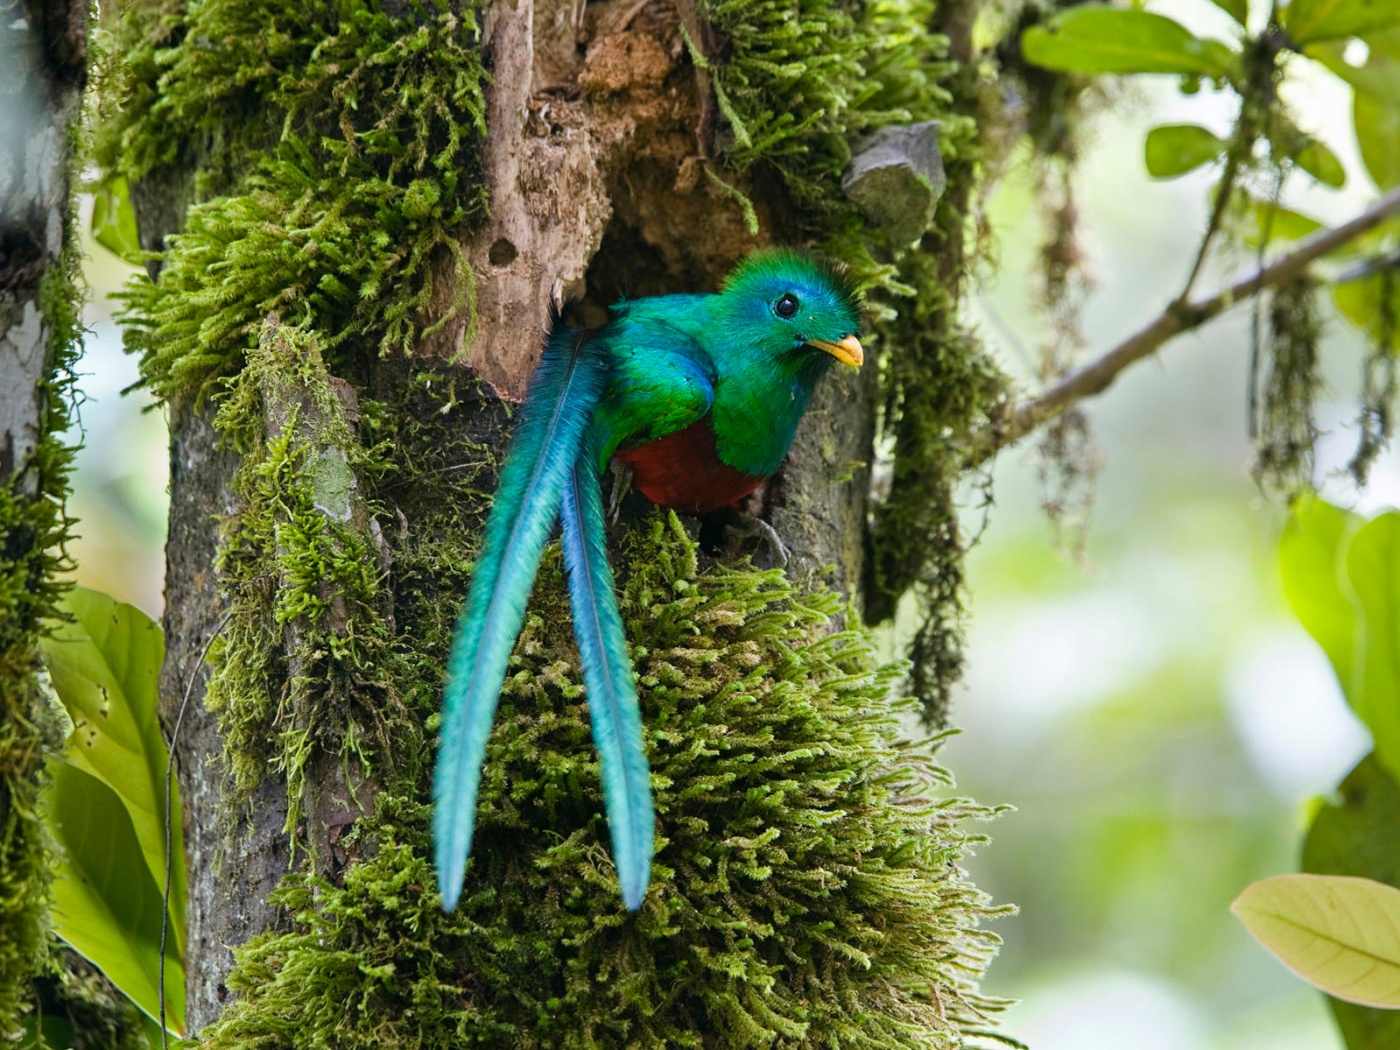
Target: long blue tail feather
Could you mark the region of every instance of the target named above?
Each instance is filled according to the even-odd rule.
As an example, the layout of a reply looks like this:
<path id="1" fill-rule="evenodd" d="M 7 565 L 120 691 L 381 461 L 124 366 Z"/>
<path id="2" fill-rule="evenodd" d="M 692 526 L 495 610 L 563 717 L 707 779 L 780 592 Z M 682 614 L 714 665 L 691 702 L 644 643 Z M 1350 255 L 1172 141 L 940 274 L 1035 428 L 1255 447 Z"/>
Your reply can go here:
<path id="1" fill-rule="evenodd" d="M 599 750 L 602 782 L 614 856 L 625 906 L 630 910 L 638 910 L 646 893 L 654 847 L 654 825 L 649 768 L 643 747 L 641 718 L 630 658 L 605 545 L 604 516 L 593 441 L 585 440 L 566 480 L 561 515 L 563 545 L 575 632 L 580 652 L 594 740 Z"/>
<path id="2" fill-rule="evenodd" d="M 445 911 L 454 909 L 461 891 L 473 833 L 481 772 L 496 705 L 545 545 L 558 514 L 561 496 L 607 379 L 603 356 L 589 352 L 585 334 L 561 328 L 551 339 L 531 382 L 512 445 L 504 465 L 464 608 L 456 628 L 447 667 L 439 748 L 435 772 L 433 828 L 439 889 Z"/>

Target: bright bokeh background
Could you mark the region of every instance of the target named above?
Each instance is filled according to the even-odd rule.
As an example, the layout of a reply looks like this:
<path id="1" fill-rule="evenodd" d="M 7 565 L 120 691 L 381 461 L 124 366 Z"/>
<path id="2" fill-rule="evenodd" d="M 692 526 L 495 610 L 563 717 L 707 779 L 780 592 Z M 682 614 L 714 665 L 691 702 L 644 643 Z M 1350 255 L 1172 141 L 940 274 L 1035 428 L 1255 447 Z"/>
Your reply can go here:
<path id="1" fill-rule="evenodd" d="M 1326 1050 L 1339 1045 L 1323 1002 L 1252 942 L 1227 912 L 1229 901 L 1256 877 L 1294 869 L 1308 799 L 1329 792 L 1369 746 L 1365 734 L 1346 709 L 1326 661 L 1288 613 L 1277 580 L 1275 544 L 1283 513 L 1252 485 L 1246 428 L 1247 312 L 1239 310 L 1134 368 L 1087 410 L 1106 458 L 1081 558 L 1061 554 L 1042 510 L 1033 449 L 1007 452 L 996 465 L 991 523 L 969 561 L 973 606 L 970 670 L 953 718 L 965 730 L 943 753 L 966 792 L 987 803 L 1014 803 L 1016 810 L 988 828 L 993 840 L 969 865 L 978 883 L 1022 912 L 997 924 L 1006 943 L 987 990 L 1019 998 L 1003 1029 L 1039 1050 Z M 1078 184 L 1084 236 L 1097 286 L 1083 317 L 1091 354 L 1103 351 L 1150 319 L 1179 289 L 1204 221 L 1208 173 L 1164 184 L 1146 179 L 1141 140 L 1153 122 L 1190 120 L 1227 132 L 1230 101 L 1207 92 L 1183 99 L 1171 78 L 1143 78 L 1117 113 L 1096 120 Z M 83 371 L 85 441 L 75 481 L 77 579 L 160 614 L 167 470 L 163 417 L 143 394 L 119 395 L 136 377 L 105 298 L 130 269 L 90 246 L 91 330 Z M 997 236 L 999 269 L 985 274 L 972 310 L 987 341 L 1029 385 L 1043 327 L 1030 307 L 1038 221 L 1025 171 L 1012 167 L 988 204 Z M 1334 221 L 1358 211 L 1372 193 L 1356 159 L 1346 92 L 1320 74 L 1292 97 L 1305 129 L 1322 134 L 1347 163 L 1353 179 L 1343 192 L 1313 190 L 1292 202 Z M 1332 394 L 1323 409 L 1322 473 L 1334 472 L 1350 453 L 1362 346 L 1355 332 L 1333 319 L 1323 351 Z M 1367 511 L 1400 500 L 1400 461 L 1387 454 L 1364 495 L 1331 477 L 1328 495 Z M 1229 23 L 1205 0 L 1152 5 L 1202 32 L 1225 36 Z M 1224 264 L 1205 274 L 1203 292 L 1233 271 Z"/>

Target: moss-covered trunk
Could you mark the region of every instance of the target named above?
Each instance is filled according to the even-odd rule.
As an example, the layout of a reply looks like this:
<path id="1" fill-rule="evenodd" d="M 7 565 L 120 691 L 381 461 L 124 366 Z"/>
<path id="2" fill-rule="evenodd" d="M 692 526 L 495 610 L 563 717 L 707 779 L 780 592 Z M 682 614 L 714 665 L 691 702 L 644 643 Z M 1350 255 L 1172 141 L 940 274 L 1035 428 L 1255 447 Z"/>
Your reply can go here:
<path id="1" fill-rule="evenodd" d="M 52 614 L 66 521 L 63 510 L 69 454 L 59 434 L 67 424 L 80 295 L 70 204 L 72 145 L 86 71 L 87 12 L 85 2 L 0 3 L 0 230 L 0 932 L 0 1040 L 18 1040 L 35 992 L 30 980 L 44 965 L 49 934 L 45 910 L 50 898 L 49 845 L 42 825 L 39 796 L 46 756 L 61 738 L 39 683 L 38 641 L 43 618 Z"/>
<path id="2" fill-rule="evenodd" d="M 126 293 L 128 338 L 170 411 L 172 447 L 163 715 L 170 726 L 196 675 L 177 745 L 190 867 L 188 1024 L 210 1045 L 953 1045 L 984 1020 L 975 982 L 992 943 L 976 928 L 987 904 L 955 866 L 977 808 L 938 800 L 942 775 L 925 752 L 898 743 L 900 702 L 860 632 L 834 633 L 841 601 L 814 592 L 826 582 L 860 608 L 880 370 L 824 383 L 785 466 L 756 502 L 797 556 L 784 574 L 698 558 L 695 522 L 665 517 L 634 498 L 611 539 L 638 670 L 657 800 L 659 847 L 652 891 L 638 916 L 620 911 L 558 566 L 547 557 L 488 756 L 473 865 L 458 913 L 440 913 L 427 860 L 428 776 L 443 662 L 510 424 L 553 306 L 589 324 L 617 297 L 711 288 L 752 247 L 771 242 L 823 244 L 876 283 L 883 339 L 898 340 L 900 278 L 927 272 L 870 229 L 836 188 L 854 136 L 892 121 L 943 117 L 948 142 L 970 154 L 970 125 L 937 82 L 945 50 L 932 5 L 888 8 L 810 0 L 799 14 L 768 0 L 694 8 L 688 0 L 399 5 L 213 0 L 190 6 L 139 0 L 126 10 L 119 46 L 127 103 L 106 121 L 98 156 L 131 180 L 143 245 L 163 253 Z M 927 384 L 954 383 L 967 361 L 950 359 Z M 964 236 L 962 214 L 940 215 L 944 238 Z M 865 90 L 879 63 L 888 67 L 880 91 Z"/>

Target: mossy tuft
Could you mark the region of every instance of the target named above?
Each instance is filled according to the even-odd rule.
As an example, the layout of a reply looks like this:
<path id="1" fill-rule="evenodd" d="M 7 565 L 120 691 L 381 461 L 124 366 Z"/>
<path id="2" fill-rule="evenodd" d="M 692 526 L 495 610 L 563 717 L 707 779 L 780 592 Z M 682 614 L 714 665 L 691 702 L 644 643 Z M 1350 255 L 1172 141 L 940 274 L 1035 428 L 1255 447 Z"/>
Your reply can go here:
<path id="1" fill-rule="evenodd" d="M 413 6 L 414 27 L 367 5 L 272 3 L 250 6 L 233 0 L 212 0 L 171 12 L 158 3 L 134 3 L 125 14 L 123 36 L 128 46 L 118 70 L 129 81 L 128 105 L 104 125 L 97 154 L 110 170 L 135 182 L 196 149 L 200 173 L 184 231 L 170 240 L 156 282 L 135 277 L 122 294 L 127 347 L 141 356 L 144 381 L 162 398 L 208 395 L 215 379 L 235 372 L 269 312 L 294 325 L 313 322 L 328 353 L 352 337 L 386 352 L 407 353 L 425 331 L 472 307 L 472 278 L 460 248 L 460 230 L 485 208 L 477 155 L 484 126 L 484 72 L 474 9 L 431 2 Z"/>
<path id="2" fill-rule="evenodd" d="M 575 652 L 559 644 L 558 615 L 567 603 L 559 557 L 548 558 L 505 691 L 485 769 L 473 856 L 461 905 L 451 916 L 440 911 L 429 855 L 426 783 L 411 799 L 381 795 L 377 817 L 359 826 L 367 859 L 348 870 L 342 887 L 308 874 L 290 877 L 278 897 L 293 915 L 292 930 L 264 935 L 241 950 L 230 984 L 240 998 L 203 1037 L 208 1050 L 263 1044 L 296 1047 L 461 1046 L 465 1045 L 697 1047 L 710 1046 L 956 1047 L 999 1005 L 978 995 L 975 985 L 997 942 L 979 923 L 995 911 L 957 866 L 977 837 L 967 825 L 992 811 L 942 794 L 951 784 L 926 747 L 899 742 L 910 701 L 887 702 L 898 668 L 880 665 L 862 632 L 827 633 L 836 597 L 797 594 L 779 572 L 736 568 L 697 573 L 695 546 L 674 516 L 657 514 L 629 540 L 622 606 L 638 670 L 660 835 L 652 885 L 642 912 L 630 916 L 621 908 Z"/>

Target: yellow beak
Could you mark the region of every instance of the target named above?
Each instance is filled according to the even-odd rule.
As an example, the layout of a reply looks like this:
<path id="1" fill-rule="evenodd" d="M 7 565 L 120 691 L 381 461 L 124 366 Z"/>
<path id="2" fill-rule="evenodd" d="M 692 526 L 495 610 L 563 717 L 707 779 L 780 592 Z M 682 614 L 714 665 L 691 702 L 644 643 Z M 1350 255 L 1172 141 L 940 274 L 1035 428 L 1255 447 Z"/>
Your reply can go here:
<path id="1" fill-rule="evenodd" d="M 808 339 L 806 343 L 831 355 L 841 362 L 854 367 L 860 367 L 863 363 L 864 358 L 862 345 L 854 335 L 846 335 L 839 342 L 817 339 Z"/>

